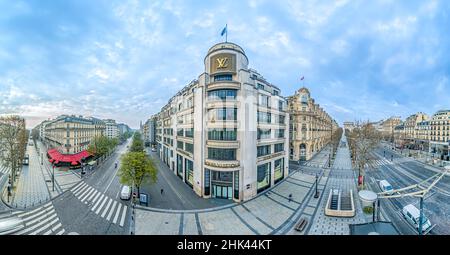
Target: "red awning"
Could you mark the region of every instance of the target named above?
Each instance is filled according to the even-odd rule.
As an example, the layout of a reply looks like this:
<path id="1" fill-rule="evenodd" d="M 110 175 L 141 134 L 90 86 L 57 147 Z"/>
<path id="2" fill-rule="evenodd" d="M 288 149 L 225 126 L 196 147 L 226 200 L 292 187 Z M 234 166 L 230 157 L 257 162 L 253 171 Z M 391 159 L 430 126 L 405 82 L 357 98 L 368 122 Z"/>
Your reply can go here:
<path id="1" fill-rule="evenodd" d="M 75 162 L 77 164 L 84 158 L 91 156 L 91 154 L 86 151 L 83 151 L 79 153 L 75 154 L 61 154 L 58 150 L 54 149 L 52 149 L 47 152 L 50 158 L 52 158 L 48 161 L 52 162 L 55 161 L 55 165 L 56 163 L 56 161 L 61 162 L 71 163 L 73 166 L 73 162 Z"/>
<path id="2" fill-rule="evenodd" d="M 73 162 L 72 160 L 71 165 L 78 165 L 78 162 L 74 161 Z"/>
<path id="3" fill-rule="evenodd" d="M 58 164 L 59 162 L 60 161 L 56 160 L 55 159 L 54 164 Z"/>

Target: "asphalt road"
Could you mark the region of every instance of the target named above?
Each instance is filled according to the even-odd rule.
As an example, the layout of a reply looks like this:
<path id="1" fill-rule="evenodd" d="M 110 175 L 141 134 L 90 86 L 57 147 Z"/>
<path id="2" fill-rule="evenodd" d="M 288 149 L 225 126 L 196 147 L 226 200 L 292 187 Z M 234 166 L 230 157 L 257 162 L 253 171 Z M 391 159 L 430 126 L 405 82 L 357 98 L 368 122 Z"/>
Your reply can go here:
<path id="1" fill-rule="evenodd" d="M 398 189 L 419 183 L 437 174 L 439 170 L 404 156 L 386 147 L 380 147 L 373 153 L 373 157 L 380 162 L 384 157 L 384 163 L 379 164 L 370 169 L 366 173 L 366 180 L 374 191 L 380 192 L 378 181 L 385 179 L 393 186 L 393 189 Z M 424 212 L 434 226 L 436 223 L 436 227 L 431 231 L 431 234 L 450 234 L 450 206 L 448 202 L 450 198 L 450 176 L 444 176 L 441 180 L 426 196 L 424 200 Z M 417 234 L 417 230 L 413 229 L 409 223 L 404 220 L 401 211 L 404 206 L 408 204 L 412 204 L 419 208 L 419 198 L 415 197 L 404 197 L 402 198 L 396 198 L 382 201 L 382 210 L 403 234 Z M 431 182 L 430 180 L 427 185 L 425 182 L 424 186 L 428 186 Z"/>
<path id="2" fill-rule="evenodd" d="M 120 161 L 120 156 L 127 151 L 127 145 L 131 142 L 131 138 L 128 141 L 118 147 L 114 153 L 104 162 L 98 168 L 91 171 L 88 170 L 86 175 L 82 178 L 82 182 L 87 183 L 82 187 L 87 187 L 84 192 L 76 192 L 76 186 L 53 201 L 53 204 L 63 226 L 67 233 L 73 233 L 94 235 L 98 234 L 103 235 L 115 235 L 126 234 L 130 233 L 131 213 L 130 201 L 124 201 L 120 199 L 120 191 L 122 186 L 119 182 L 119 178 L 116 176 L 119 167 L 115 168 L 114 163 Z M 103 207 L 101 211 L 94 210 L 96 203 L 95 201 L 99 201 L 97 207 Z M 124 213 L 124 222 L 123 226 L 119 226 L 122 216 Z M 116 218 L 116 223 L 113 223 L 115 213 L 121 216 Z M 109 220 L 105 219 L 111 214 Z M 102 198 L 106 199 L 101 203 Z M 86 201 L 81 201 L 84 197 Z M 105 210 L 105 214 L 100 212 Z M 86 199 L 87 197 L 91 197 L 91 199 Z"/>

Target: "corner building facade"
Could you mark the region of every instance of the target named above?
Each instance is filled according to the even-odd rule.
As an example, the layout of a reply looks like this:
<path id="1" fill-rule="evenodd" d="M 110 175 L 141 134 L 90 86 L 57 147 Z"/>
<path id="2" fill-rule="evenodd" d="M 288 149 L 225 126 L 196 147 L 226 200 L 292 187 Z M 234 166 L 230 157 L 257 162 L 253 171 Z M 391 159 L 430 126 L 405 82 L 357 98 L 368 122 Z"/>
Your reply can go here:
<path id="1" fill-rule="evenodd" d="M 289 142 L 287 103 L 286 99 L 282 97 L 279 89 L 268 82 L 256 71 L 248 68 L 248 59 L 243 49 L 235 43 L 218 43 L 210 48 L 204 60 L 205 72 L 170 99 L 168 104 L 156 115 L 156 137 L 157 147 L 160 157 L 174 173 L 193 189 L 196 194 L 205 198 L 217 198 L 232 199 L 238 202 L 248 200 L 288 176 L 288 150 Z"/>

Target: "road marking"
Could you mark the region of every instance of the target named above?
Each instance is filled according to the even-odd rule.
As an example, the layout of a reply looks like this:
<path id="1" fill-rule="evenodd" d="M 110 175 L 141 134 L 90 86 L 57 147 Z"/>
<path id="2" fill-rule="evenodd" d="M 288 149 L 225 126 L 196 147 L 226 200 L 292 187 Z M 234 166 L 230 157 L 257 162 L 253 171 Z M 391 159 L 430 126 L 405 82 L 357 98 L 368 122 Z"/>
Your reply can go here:
<path id="1" fill-rule="evenodd" d="M 94 192 L 90 195 L 90 196 L 86 198 L 86 203 L 94 197 L 94 195 L 98 194 L 99 193 L 98 190 L 94 189 L 96 191 Z"/>
<path id="2" fill-rule="evenodd" d="M 97 189 L 93 188 L 87 193 L 85 193 L 87 194 L 83 196 L 85 197 L 80 196 L 81 202 L 84 202 L 87 198 L 93 196 L 91 195 L 95 194 L 96 190 Z"/>
<path id="3" fill-rule="evenodd" d="M 49 218 L 46 219 L 44 218 L 50 216 L 47 214 L 45 214 L 38 218 L 32 221 L 26 223 L 26 228 L 14 234 L 19 235 L 20 235 L 28 232 L 33 230 L 38 227 L 44 224 L 49 220 L 52 219 L 57 216 L 55 212 L 54 210 L 51 212 L 53 216 Z M 33 225 L 35 223 L 39 221 L 40 223 Z M 30 226 L 28 229 L 27 226 Z M 53 214 L 54 212 L 55 214 Z"/>
<path id="4" fill-rule="evenodd" d="M 119 205 L 116 211 L 116 212 L 113 222 L 115 224 L 117 223 L 118 217 L 120 213 L 120 208 L 121 210 L 122 204 L 120 203 L 118 203 Z"/>
<path id="5" fill-rule="evenodd" d="M 41 232 L 48 228 L 49 227 L 50 227 L 57 222 L 58 222 L 58 217 L 57 219 L 56 215 L 54 215 L 45 221 L 47 221 L 47 222 L 52 219 L 54 220 L 49 223 L 45 225 L 39 229 L 29 234 L 30 235 L 36 235 L 36 234 Z"/>
<path id="6" fill-rule="evenodd" d="M 101 215 L 102 218 L 104 218 L 104 217 L 109 209 L 110 209 L 110 206 L 113 200 L 110 198 L 108 201 L 108 203 L 103 211 Z"/>
<path id="7" fill-rule="evenodd" d="M 88 199 L 93 203 L 95 203 L 100 196 L 101 194 L 101 192 L 97 192 L 95 196 L 91 199 Z"/>
<path id="8" fill-rule="evenodd" d="M 74 192 L 78 189 L 85 184 L 87 183 L 84 182 L 79 182 L 76 186 L 71 189 L 72 192 Z"/>
<path id="9" fill-rule="evenodd" d="M 115 178 L 120 167 L 120 164 L 118 164 L 118 166 L 114 173 L 114 174 L 111 180 L 105 189 L 104 193 L 106 193 L 106 192 L 109 188 Z"/>
<path id="10" fill-rule="evenodd" d="M 125 219 L 125 216 L 127 212 L 127 206 L 125 205 L 123 209 L 122 214 L 121 220 L 119 225 L 123 227 Z"/>
<path id="11" fill-rule="evenodd" d="M 103 194 L 101 194 L 100 198 L 97 200 L 91 210 L 94 211 L 99 204 L 103 198 L 104 197 L 106 196 Z"/>
<path id="12" fill-rule="evenodd" d="M 26 216 L 34 213 L 40 210 L 45 209 L 50 205 L 51 205 L 51 202 L 48 203 L 42 207 L 40 207 L 28 212 L 20 213 L 17 215 L 20 217 L 26 217 Z"/>
<path id="13" fill-rule="evenodd" d="M 61 231 L 56 234 L 57 235 L 62 235 L 65 231 L 63 228 Z"/>
<path id="14" fill-rule="evenodd" d="M 107 196 L 106 195 L 101 204 L 95 212 L 97 215 L 99 213 L 101 209 L 104 205 L 108 199 L 111 199 Z"/>
<path id="15" fill-rule="evenodd" d="M 51 229 L 52 231 L 53 232 L 54 232 L 62 226 L 62 225 L 63 224 L 59 223 Z"/>
<path id="16" fill-rule="evenodd" d="M 117 200 L 116 202 L 115 199 L 111 209 L 110 210 L 110 211 L 106 219 L 108 221 L 110 221 L 111 218 L 115 208 L 117 204 Z"/>
<path id="17" fill-rule="evenodd" d="M 73 192 L 74 195 L 78 197 L 78 195 L 82 192 L 87 188 L 90 186 L 86 184 L 87 185 L 82 185 L 84 186 L 75 192 Z"/>
<path id="18" fill-rule="evenodd" d="M 84 201 L 84 197 L 85 199 L 89 194 L 95 190 L 93 187 L 89 187 L 85 192 L 78 196 L 78 197 L 81 201 L 82 202 Z"/>

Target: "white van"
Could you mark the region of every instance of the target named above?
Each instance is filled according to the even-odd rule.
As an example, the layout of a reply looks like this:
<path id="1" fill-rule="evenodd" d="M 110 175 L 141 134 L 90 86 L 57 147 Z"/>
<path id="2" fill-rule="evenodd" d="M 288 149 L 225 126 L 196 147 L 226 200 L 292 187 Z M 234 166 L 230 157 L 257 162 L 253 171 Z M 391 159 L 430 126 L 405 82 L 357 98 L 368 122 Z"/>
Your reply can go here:
<path id="1" fill-rule="evenodd" d="M 388 182 L 385 180 L 381 180 L 379 183 L 380 189 L 383 191 L 381 192 L 386 192 L 387 194 L 391 194 L 393 193 L 393 189 L 389 182 Z"/>
<path id="2" fill-rule="evenodd" d="M 129 200 L 131 196 L 131 190 L 130 186 L 124 185 L 121 190 L 120 197 L 123 200 Z"/>
<path id="3" fill-rule="evenodd" d="M 413 205 L 409 204 L 404 207 L 403 208 L 402 213 L 406 220 L 411 224 L 418 230 L 419 230 L 419 226 L 420 210 Z M 422 229 L 423 233 L 430 229 L 432 226 L 430 222 L 427 217 L 423 215 L 422 225 Z"/>

